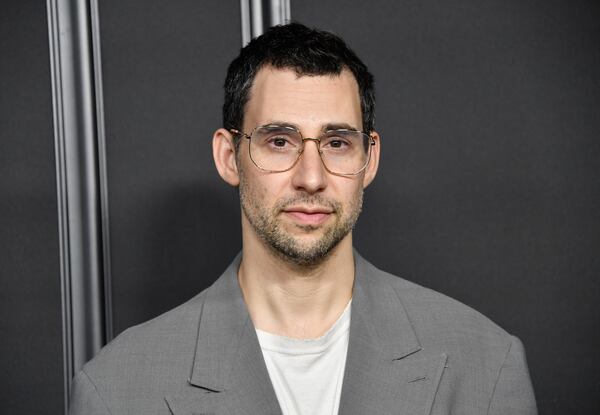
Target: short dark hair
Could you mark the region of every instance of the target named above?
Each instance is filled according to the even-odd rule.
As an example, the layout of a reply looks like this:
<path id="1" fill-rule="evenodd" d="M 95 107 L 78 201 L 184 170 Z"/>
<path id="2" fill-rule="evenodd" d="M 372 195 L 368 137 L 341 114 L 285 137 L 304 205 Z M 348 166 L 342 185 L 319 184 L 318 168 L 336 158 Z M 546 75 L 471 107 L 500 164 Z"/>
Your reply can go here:
<path id="1" fill-rule="evenodd" d="M 270 27 L 265 33 L 249 42 L 229 66 L 224 86 L 225 94 L 223 109 L 223 127 L 228 128 L 242 129 L 245 106 L 249 99 L 249 93 L 255 76 L 262 67 L 269 66 L 279 69 L 294 69 L 299 76 L 338 75 L 345 69 L 351 71 L 358 84 L 362 115 L 363 130 L 368 133 L 374 130 L 374 78 L 365 65 L 340 37 L 329 32 L 310 28 L 298 23 Z"/>

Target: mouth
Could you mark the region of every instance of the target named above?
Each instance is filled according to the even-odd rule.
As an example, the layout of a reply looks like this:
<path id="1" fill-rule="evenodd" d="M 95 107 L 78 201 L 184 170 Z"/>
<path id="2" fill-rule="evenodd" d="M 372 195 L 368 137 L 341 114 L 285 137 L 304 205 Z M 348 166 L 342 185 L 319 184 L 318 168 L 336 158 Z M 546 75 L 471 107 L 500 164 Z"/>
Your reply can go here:
<path id="1" fill-rule="evenodd" d="M 291 207 L 287 208 L 283 211 L 285 215 L 291 218 L 295 221 L 303 224 L 318 225 L 323 223 L 333 214 L 333 210 L 326 208 L 321 208 Z"/>

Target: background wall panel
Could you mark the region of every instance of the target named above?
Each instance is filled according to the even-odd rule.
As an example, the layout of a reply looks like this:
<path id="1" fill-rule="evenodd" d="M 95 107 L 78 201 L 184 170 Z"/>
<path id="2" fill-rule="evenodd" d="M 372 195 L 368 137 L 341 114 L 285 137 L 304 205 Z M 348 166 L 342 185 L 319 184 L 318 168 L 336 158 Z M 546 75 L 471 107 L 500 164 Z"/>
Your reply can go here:
<path id="1" fill-rule="evenodd" d="M 0 9 L 0 249 L 0 369 L 0 413 L 13 414 L 60 414 L 63 410 L 63 376 L 60 279 L 55 164 L 47 20 L 45 2 L 11 0 L 2 2 Z M 37 399 L 31 399 L 33 390 Z"/>
<path id="2" fill-rule="evenodd" d="M 222 86 L 227 65 L 241 47 L 241 31 L 239 2 L 177 0 L 172 2 L 140 0 L 124 2 L 111 0 L 99 2 L 105 108 L 114 318 L 115 334 L 134 324 L 147 320 L 190 298 L 217 278 L 241 246 L 236 192 L 221 181 L 213 166 L 211 144 L 213 130 L 221 126 Z"/>

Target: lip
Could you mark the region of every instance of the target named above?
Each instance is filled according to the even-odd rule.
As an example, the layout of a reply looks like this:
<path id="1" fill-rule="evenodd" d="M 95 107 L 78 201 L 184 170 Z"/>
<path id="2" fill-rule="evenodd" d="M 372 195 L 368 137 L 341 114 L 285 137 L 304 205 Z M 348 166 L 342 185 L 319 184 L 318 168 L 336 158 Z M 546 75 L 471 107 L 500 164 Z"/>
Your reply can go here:
<path id="1" fill-rule="evenodd" d="M 327 208 L 321 207 L 311 207 L 295 206 L 291 206 L 293 207 L 289 207 L 284 210 L 286 212 L 299 212 L 309 214 L 315 214 L 319 213 L 328 214 L 332 213 L 332 210 Z"/>
<path id="2" fill-rule="evenodd" d="M 333 212 L 331 210 L 324 208 L 313 208 L 295 207 L 284 209 L 284 213 L 288 216 L 292 218 L 296 221 L 304 224 L 317 225 L 322 223 L 326 221 Z"/>

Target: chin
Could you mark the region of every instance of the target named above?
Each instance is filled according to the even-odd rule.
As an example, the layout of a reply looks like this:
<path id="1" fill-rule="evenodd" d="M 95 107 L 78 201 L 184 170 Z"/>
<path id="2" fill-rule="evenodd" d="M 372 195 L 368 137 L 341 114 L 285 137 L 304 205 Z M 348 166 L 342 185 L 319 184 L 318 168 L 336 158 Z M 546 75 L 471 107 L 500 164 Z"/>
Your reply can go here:
<path id="1" fill-rule="evenodd" d="M 332 240 L 323 235 L 318 236 L 298 237 L 289 236 L 283 240 L 271 241 L 270 247 L 281 258 L 287 262 L 300 266 L 307 267 L 319 265 L 325 260 L 344 238 L 336 240 Z"/>

